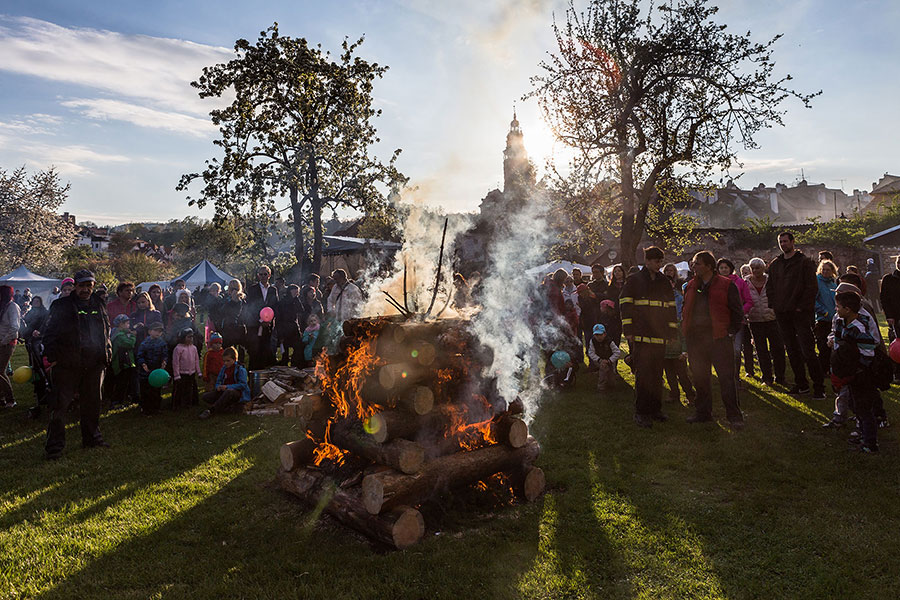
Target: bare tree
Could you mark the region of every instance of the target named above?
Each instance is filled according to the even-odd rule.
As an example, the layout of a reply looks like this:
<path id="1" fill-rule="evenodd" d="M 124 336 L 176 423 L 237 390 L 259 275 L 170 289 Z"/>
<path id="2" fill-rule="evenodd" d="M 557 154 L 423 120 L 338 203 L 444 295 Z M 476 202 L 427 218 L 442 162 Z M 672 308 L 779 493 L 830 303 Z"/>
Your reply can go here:
<path id="1" fill-rule="evenodd" d="M 558 47 L 540 66 L 542 73 L 532 78 L 530 97 L 537 97 L 544 116 L 560 140 L 577 151 L 575 169 L 590 181 L 599 182 L 610 177 L 618 181 L 622 208 L 620 242 L 622 261 L 631 266 L 648 220 L 664 190 L 708 182 L 716 171 L 726 171 L 736 164 L 737 148 L 757 148 L 754 137 L 761 129 L 783 124 L 781 104 L 789 98 L 797 98 L 806 108 L 818 93 L 802 94 L 787 88 L 791 76 L 775 77 L 772 49 L 780 35 L 762 43 L 754 42 L 750 34 L 733 34 L 712 19 L 718 11 L 704 0 L 675 0 L 659 5 L 643 0 L 591 0 L 582 13 L 570 1 L 564 26 L 553 25 Z"/>

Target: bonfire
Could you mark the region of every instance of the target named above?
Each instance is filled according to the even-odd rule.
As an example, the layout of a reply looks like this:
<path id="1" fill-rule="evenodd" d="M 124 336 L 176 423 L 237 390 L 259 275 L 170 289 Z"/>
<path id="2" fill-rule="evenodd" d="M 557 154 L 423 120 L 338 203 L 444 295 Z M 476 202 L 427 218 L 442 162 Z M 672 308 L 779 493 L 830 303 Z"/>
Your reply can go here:
<path id="1" fill-rule="evenodd" d="M 443 241 L 431 303 L 423 314 L 406 308 L 406 289 L 401 302 L 391 298 L 400 315 L 346 320 L 336 354 L 322 353 L 314 370 L 321 390 L 292 400 L 285 413 L 302 419 L 306 437 L 282 446 L 278 483 L 286 490 L 312 505 L 323 505 L 326 512 L 377 541 L 399 549 L 420 541 L 426 528 L 419 506 L 470 485 L 485 488 L 497 480 L 530 502 L 544 490 L 544 473 L 533 465 L 541 446 L 528 434 L 521 401 L 506 402 L 497 391 L 496 381 L 487 370 L 494 358 L 472 333 L 468 319 L 431 317 L 441 280 Z"/>

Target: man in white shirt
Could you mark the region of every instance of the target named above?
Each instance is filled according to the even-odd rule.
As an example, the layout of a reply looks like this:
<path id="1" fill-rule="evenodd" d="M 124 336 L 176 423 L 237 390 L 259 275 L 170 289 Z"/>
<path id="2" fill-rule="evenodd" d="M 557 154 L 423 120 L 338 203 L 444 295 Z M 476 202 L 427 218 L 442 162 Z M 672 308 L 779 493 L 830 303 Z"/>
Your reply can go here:
<path id="1" fill-rule="evenodd" d="M 332 272 L 332 277 L 335 282 L 327 301 L 327 309 L 329 313 L 333 315 L 338 323 L 342 323 L 348 319 L 355 318 L 363 299 L 361 290 L 356 284 L 348 280 L 346 272 L 342 269 L 338 269 Z"/>

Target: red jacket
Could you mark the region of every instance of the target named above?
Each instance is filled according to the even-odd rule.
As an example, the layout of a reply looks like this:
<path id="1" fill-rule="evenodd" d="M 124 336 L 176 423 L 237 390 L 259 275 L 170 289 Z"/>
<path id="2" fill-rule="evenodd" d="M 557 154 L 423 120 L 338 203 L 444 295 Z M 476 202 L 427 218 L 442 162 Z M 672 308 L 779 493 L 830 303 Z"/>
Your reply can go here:
<path id="1" fill-rule="evenodd" d="M 223 366 L 223 353 L 224 349 L 221 348 L 217 350 L 208 349 L 205 355 L 203 370 L 203 379 L 208 382 L 210 381 L 215 382 L 217 377 Z"/>
<path id="2" fill-rule="evenodd" d="M 128 316 L 137 311 L 136 301 L 130 299 L 127 304 L 123 303 L 120 298 L 116 297 L 107 303 L 107 311 L 110 322 L 112 322 L 118 315 L 123 314 Z"/>
<path id="3" fill-rule="evenodd" d="M 732 303 L 737 302 L 738 324 L 743 315 L 740 305 L 740 296 L 730 279 L 719 275 L 714 275 L 709 287 L 709 310 L 712 323 L 712 338 L 717 339 L 727 337 L 734 326 L 733 322 L 735 317 L 732 310 L 729 306 L 729 289 L 734 287 Z M 687 283 L 684 292 L 684 302 L 682 316 L 682 325 L 683 331 L 686 337 L 689 333 L 698 287 L 702 280 L 696 276 Z"/>

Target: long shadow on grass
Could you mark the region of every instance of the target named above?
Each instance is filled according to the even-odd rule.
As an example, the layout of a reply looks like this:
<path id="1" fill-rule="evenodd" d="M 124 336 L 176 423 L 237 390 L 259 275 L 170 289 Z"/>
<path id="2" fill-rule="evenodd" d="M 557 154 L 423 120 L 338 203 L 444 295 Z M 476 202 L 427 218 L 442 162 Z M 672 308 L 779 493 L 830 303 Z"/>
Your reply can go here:
<path id="1" fill-rule="evenodd" d="M 286 494 L 260 485 L 261 480 L 272 477 L 277 460 L 274 454 L 260 461 L 262 442 L 253 440 L 244 448 L 245 458 L 255 451 L 257 461 L 190 508 L 175 514 L 159 527 L 130 538 L 63 579 L 38 597 L 48 599 L 128 597 L 205 598 L 237 597 L 258 598 L 354 598 L 513 597 L 508 581 L 514 580 L 516 563 L 508 535 L 521 536 L 514 526 L 492 527 L 491 535 L 435 536 L 404 552 L 383 552 L 328 518 L 313 522 L 307 509 Z M 524 544 L 533 548 L 537 541 L 529 534 Z"/>
<path id="2" fill-rule="evenodd" d="M 247 428 L 212 427 L 198 424 L 187 412 L 151 418 L 141 416 L 136 409 L 105 416 L 101 422 L 106 439 L 114 446 L 110 449 L 84 449 L 80 447 L 78 425 L 67 430 L 68 446 L 62 459 L 58 461 L 46 461 L 43 457 L 43 436 L 4 450 L 4 498 L 15 507 L 0 515 L 0 530 L 12 526 L 30 516 L 45 511 L 54 511 L 67 504 L 79 506 L 72 518 L 76 521 L 102 510 L 129 492 L 155 482 L 166 480 L 207 460 L 246 435 Z M 191 438 L 196 441 L 187 448 L 184 441 Z"/>
<path id="3" fill-rule="evenodd" d="M 674 421 L 651 432 L 634 433 L 638 442 L 624 443 L 599 439 L 595 446 L 598 455 L 592 470 L 594 492 L 591 500 L 600 523 L 618 534 L 614 539 L 641 593 L 650 597 L 845 597 L 854 593 L 850 582 L 863 579 L 853 571 L 864 570 L 869 576 L 857 593 L 895 597 L 897 583 L 884 575 L 896 561 L 893 555 L 899 545 L 887 526 L 892 509 L 883 501 L 896 482 L 885 482 L 881 465 L 822 443 L 821 435 L 802 435 L 796 424 L 816 417 L 755 386 L 749 392 L 753 415 L 746 430 L 736 434 L 712 424 L 698 427 Z M 873 548 L 886 548 L 880 561 L 872 559 Z M 788 404 L 792 423 L 784 427 L 784 405 Z"/>
<path id="4" fill-rule="evenodd" d="M 603 528 L 594 517 L 590 466 L 598 444 L 599 424 L 604 420 L 620 420 L 622 410 L 627 410 L 622 399 L 631 395 L 631 388 L 622 384 L 616 394 L 598 395 L 594 388 L 596 379 L 583 373 L 575 390 L 547 395 L 535 420 L 534 432 L 542 444 L 541 465 L 547 475 L 548 489 L 543 505 L 538 553 L 531 569 L 520 576 L 519 588 L 523 596 L 554 597 L 627 597 L 631 595 L 631 584 L 628 571 L 611 539 L 615 532 Z"/>

